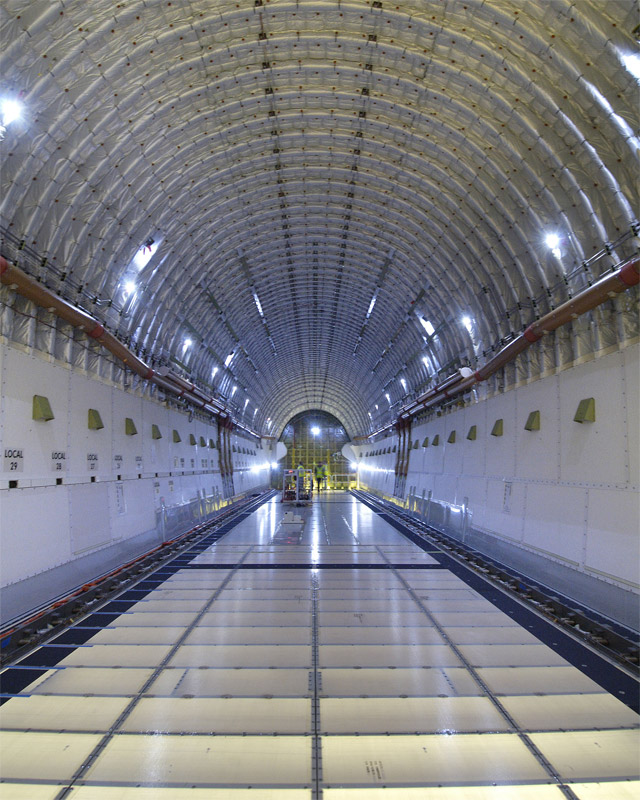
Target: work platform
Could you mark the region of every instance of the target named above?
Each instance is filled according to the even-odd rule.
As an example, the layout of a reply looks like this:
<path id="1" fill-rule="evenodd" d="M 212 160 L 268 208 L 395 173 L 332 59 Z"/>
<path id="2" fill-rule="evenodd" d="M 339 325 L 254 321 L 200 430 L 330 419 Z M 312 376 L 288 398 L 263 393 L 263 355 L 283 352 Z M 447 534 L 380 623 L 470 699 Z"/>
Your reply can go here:
<path id="1" fill-rule="evenodd" d="M 237 522 L 218 542 L 209 536 L 3 673 L 4 704 L 1 709 L 2 800 L 174 800 L 489 800 L 621 799 L 639 797 L 637 714 L 628 706 L 637 683 L 625 672 L 521 604 L 461 566 L 456 568 L 436 545 L 417 546 L 384 517 L 348 493 L 330 493 L 298 512 L 306 521 L 299 535 L 281 530 L 285 510 L 275 496 Z"/>

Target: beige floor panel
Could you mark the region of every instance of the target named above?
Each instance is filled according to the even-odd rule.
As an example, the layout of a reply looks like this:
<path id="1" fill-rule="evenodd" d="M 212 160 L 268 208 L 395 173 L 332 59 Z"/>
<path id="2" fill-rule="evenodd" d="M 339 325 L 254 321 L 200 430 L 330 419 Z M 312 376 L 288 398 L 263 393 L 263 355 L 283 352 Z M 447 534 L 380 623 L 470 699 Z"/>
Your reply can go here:
<path id="1" fill-rule="evenodd" d="M 530 738 L 557 771 L 562 779 L 568 781 L 582 780 L 592 778 L 632 778 L 637 779 L 640 771 L 640 739 L 637 730 L 623 730 L 621 731 L 589 731 L 542 733 L 531 734 Z"/>
<path id="2" fill-rule="evenodd" d="M 196 626 L 184 643 L 188 645 L 201 644 L 223 645 L 232 644 L 244 645 L 251 644 L 311 644 L 311 627 L 246 627 L 226 627 Z"/>
<path id="3" fill-rule="evenodd" d="M 348 600 L 352 599 L 369 600 L 378 600 L 382 597 L 392 600 L 395 598 L 405 598 L 409 596 L 407 590 L 401 587 L 381 587 L 377 589 L 370 588 L 356 589 L 343 589 L 327 588 L 321 587 L 318 592 L 318 596 L 320 600 Z"/>
<path id="4" fill-rule="evenodd" d="M 489 602 L 470 589 L 456 588 L 445 589 L 438 586 L 426 589 L 423 588 L 415 589 L 416 594 L 421 600 L 444 601 L 454 602 L 459 601 L 463 602 L 480 601 L 487 603 L 491 606 Z"/>
<path id="5" fill-rule="evenodd" d="M 63 787 L 60 785 L 42 785 L 30 783 L 26 784 L 22 784 L 2 782 L 0 785 L 0 796 L 1 800 L 55 800 Z"/>
<path id="6" fill-rule="evenodd" d="M 139 601 L 130 607 L 129 613 L 148 613 L 153 614 L 165 612 L 178 613 L 199 612 L 211 598 L 211 594 L 197 599 L 188 600 L 154 599 L 147 599 Z"/>
<path id="7" fill-rule="evenodd" d="M 165 627 L 188 626 L 193 622 L 197 615 L 195 612 L 179 612 L 152 613 L 135 613 L 125 612 L 110 623 L 110 627 L 126 626 L 141 627 L 147 626 L 160 627 Z"/>
<path id="8" fill-rule="evenodd" d="M 308 612 L 222 612 L 218 613 L 213 610 L 203 615 L 199 624 L 217 626 L 221 625 L 228 626 L 267 626 L 271 627 L 284 626 L 308 626 L 310 622 L 310 616 Z"/>
<path id="9" fill-rule="evenodd" d="M 178 697 L 188 696 L 203 697 L 304 697 L 309 696 L 309 669 L 282 669 L 278 670 L 264 669 L 165 669 L 156 679 L 147 692 L 147 696 L 165 696 L 174 695 Z"/>
<path id="10" fill-rule="evenodd" d="M 503 668 L 479 668 L 477 672 L 492 692 L 498 695 L 529 695 L 538 693 L 552 695 L 578 693 L 600 693 L 605 691 L 601 687 L 577 669 L 573 667 L 535 667 Z"/>
<path id="11" fill-rule="evenodd" d="M 472 666 L 482 667 L 499 666 L 570 666 L 567 661 L 544 644 L 519 644 L 515 645 L 507 644 L 471 644 L 467 645 L 459 645 L 460 651 Z"/>
<path id="12" fill-rule="evenodd" d="M 507 731 L 511 727 L 487 697 L 446 697 L 442 698 L 329 698 L 320 700 L 320 716 L 322 732 L 331 734 L 368 733 L 418 733 Z"/>
<path id="13" fill-rule="evenodd" d="M 215 613 L 238 612 L 305 612 L 310 615 L 312 608 L 312 601 L 310 597 L 285 599 L 272 599 L 263 597 L 253 599 L 248 597 L 246 598 L 224 598 L 216 599 L 211 607 L 211 611 Z"/>
<path id="14" fill-rule="evenodd" d="M 566 797 L 559 787 L 538 784 L 530 785 L 510 784 L 499 786 L 429 787 L 419 787 L 379 788 L 381 787 L 323 789 L 323 800 L 561 800 Z"/>
<path id="15" fill-rule="evenodd" d="M 189 588 L 184 588 L 180 587 L 172 588 L 167 587 L 162 589 L 157 589 L 153 591 L 152 597 L 154 601 L 166 601 L 166 600 L 183 602 L 204 600 L 205 601 L 209 600 L 213 594 L 217 591 L 217 587 Z"/>
<path id="16" fill-rule="evenodd" d="M 211 645 L 186 645 L 179 648 L 169 663 L 174 667 L 212 667 L 221 668 L 244 667 L 310 667 L 312 660 L 311 646 L 295 645 L 227 645 L 223 646 Z"/>
<path id="17" fill-rule="evenodd" d="M 518 626 L 518 623 L 513 620 L 510 616 L 497 610 L 491 611 L 471 613 L 463 613 L 449 612 L 438 610 L 434 610 L 433 615 L 437 622 L 445 628 L 450 627 L 489 626 Z"/>
<path id="18" fill-rule="evenodd" d="M 566 730 L 619 728 L 637 726 L 640 722 L 640 717 L 626 705 L 611 695 L 603 693 L 594 695 L 562 695 L 502 697 L 501 702 L 522 729 L 529 730 Z"/>
<path id="19" fill-rule="evenodd" d="M 64 667 L 70 666 L 79 667 L 150 667 L 157 666 L 161 661 L 171 650 L 171 646 L 151 645 L 84 645 L 77 648 L 59 662 L 59 666 Z"/>
<path id="20" fill-rule="evenodd" d="M 580 800 L 636 800 L 640 795 L 640 781 L 634 780 L 632 781 L 620 781 L 585 783 L 571 783 L 570 788 Z"/>
<path id="21" fill-rule="evenodd" d="M 400 783 L 405 784 L 425 783 L 462 784 L 482 781 L 493 782 L 539 780 L 547 778 L 547 774 L 517 735 L 513 734 L 450 735 L 375 737 L 366 736 L 356 737 L 337 736 L 322 738 L 323 779 L 326 784 L 338 783 L 367 785 Z"/>
<path id="22" fill-rule="evenodd" d="M 421 604 L 431 613 L 458 613 L 462 615 L 481 613 L 489 613 L 497 611 L 496 607 L 489 602 L 480 598 L 466 601 L 462 600 L 437 599 L 420 599 Z M 419 593 L 418 598 L 422 598 L 425 596 Z"/>
<path id="23" fill-rule="evenodd" d="M 147 645 L 154 644 L 174 644 L 186 630 L 186 626 L 161 627 L 141 626 L 143 627 L 121 626 L 115 627 L 109 626 L 101 630 L 88 640 L 86 644 L 97 645 L 118 645 L 141 644 Z"/>
<path id="24" fill-rule="evenodd" d="M 351 611 L 347 612 L 332 612 L 326 611 L 319 614 L 319 626 L 337 626 L 342 627 L 351 625 L 356 626 L 431 626 L 429 619 L 423 612 L 404 612 L 400 613 L 364 612 Z"/>
<path id="25" fill-rule="evenodd" d="M 415 612 L 420 609 L 408 594 L 400 597 L 380 598 L 380 594 L 376 595 L 378 599 L 348 598 L 340 599 L 325 599 L 321 593 L 318 606 L 320 612 L 346 612 L 350 611 L 357 612 L 385 612 L 401 614 L 405 612 Z"/>
<path id="26" fill-rule="evenodd" d="M 355 646 L 345 645 L 324 645 L 319 647 L 319 661 L 320 667 L 391 667 L 459 666 L 461 662 L 452 649 L 446 645 L 395 645 L 386 645 Z"/>
<path id="27" fill-rule="evenodd" d="M 50 675 L 35 687 L 30 687 L 30 691 L 40 694 L 71 695 L 129 696 L 137 693 L 153 673 L 152 668 L 124 668 L 115 670 L 110 668 L 86 668 L 77 667 L 52 670 Z"/>
<path id="28" fill-rule="evenodd" d="M 199 698 L 143 698 L 122 726 L 123 731 L 148 733 L 153 732 L 175 733 L 256 734 L 260 733 L 299 734 L 311 733 L 311 699 L 274 698 L 270 699 L 256 698 Z"/>
<path id="29" fill-rule="evenodd" d="M 0 736 L 0 753 L 2 753 L 2 776 L 4 780 L 18 780 L 23 779 L 49 781 L 68 781 L 101 740 L 102 734 L 87 734 L 43 732 L 1 731 Z"/>
<path id="30" fill-rule="evenodd" d="M 231 788 L 217 789 L 213 788 L 143 787 L 87 787 L 74 788 L 68 796 L 68 800 L 311 800 L 311 791 L 307 789 L 273 789 L 253 788 L 239 789 Z M 22 795 L 14 800 L 23 800 Z M 40 800 L 39 794 L 34 800 Z M 25 796 L 24 800 L 30 800 Z M 4 796 L 0 796 L 4 800 Z"/>
<path id="31" fill-rule="evenodd" d="M 476 696 L 482 693 L 480 689 L 467 670 L 462 668 L 432 669 L 326 669 L 322 671 L 322 696 L 342 697 L 341 696 L 357 697 L 380 696 L 393 697 L 412 696 Z"/>
<path id="32" fill-rule="evenodd" d="M 451 627 L 445 629 L 448 636 L 454 644 L 539 644 L 540 642 L 533 634 L 521 627 L 506 626 L 502 627 L 484 627 Z"/>
<path id="33" fill-rule="evenodd" d="M 301 589 L 282 589 L 250 588 L 226 588 L 221 591 L 217 600 L 243 599 L 248 600 L 303 600 L 311 598 L 311 592 L 309 588 Z"/>
<path id="34" fill-rule="evenodd" d="M 47 696 L 36 694 L 31 696 L 13 697 L 0 707 L 0 727 L 4 729 L 28 729 L 76 731 L 107 731 L 130 702 L 129 698 L 69 696 Z"/>
<path id="35" fill-rule="evenodd" d="M 173 784 L 239 784 L 248 785 L 256 783 L 275 784 L 303 784 L 311 782 L 311 737 L 216 737 L 144 736 L 121 735 L 111 740 L 101 755 L 87 772 L 86 779 L 96 781 L 115 780 L 169 786 Z"/>
<path id="36" fill-rule="evenodd" d="M 337 627 L 327 626 L 319 628 L 319 640 L 322 645 L 336 644 L 367 645 L 378 644 L 382 645 L 395 644 L 443 644 L 443 639 L 435 628 L 421 627 Z"/>

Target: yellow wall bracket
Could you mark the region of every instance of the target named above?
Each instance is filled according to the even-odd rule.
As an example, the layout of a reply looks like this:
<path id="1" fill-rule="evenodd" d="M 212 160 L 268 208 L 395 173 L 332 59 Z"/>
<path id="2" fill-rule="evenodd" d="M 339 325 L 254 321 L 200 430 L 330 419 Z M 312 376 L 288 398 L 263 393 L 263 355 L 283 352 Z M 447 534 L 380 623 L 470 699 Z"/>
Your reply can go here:
<path id="1" fill-rule="evenodd" d="M 50 403 L 47 397 L 44 396 L 34 395 L 33 399 L 32 416 L 33 420 L 42 421 L 48 421 L 54 419 L 54 415 L 52 411 Z"/>
<path id="2" fill-rule="evenodd" d="M 93 430 L 100 430 L 104 428 L 104 425 L 100 414 L 98 410 L 89 408 L 88 411 L 88 429 Z"/>
<path id="3" fill-rule="evenodd" d="M 524 425 L 525 430 L 532 431 L 539 431 L 541 427 L 540 411 L 536 410 L 529 413 L 525 426 Z"/>
<path id="4" fill-rule="evenodd" d="M 595 399 L 591 397 L 592 398 L 586 398 L 581 400 L 578 406 L 574 419 L 577 423 L 595 422 L 596 418 L 595 405 Z"/>

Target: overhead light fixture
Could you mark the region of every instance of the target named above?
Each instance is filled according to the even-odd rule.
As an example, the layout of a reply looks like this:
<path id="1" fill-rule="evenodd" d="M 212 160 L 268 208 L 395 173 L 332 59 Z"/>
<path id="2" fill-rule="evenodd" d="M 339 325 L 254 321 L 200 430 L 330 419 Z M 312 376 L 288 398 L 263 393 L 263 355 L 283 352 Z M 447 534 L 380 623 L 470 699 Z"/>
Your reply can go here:
<path id="1" fill-rule="evenodd" d="M 545 238 L 545 242 L 547 246 L 551 249 L 552 253 L 556 258 L 560 258 L 562 254 L 560 248 L 561 239 L 559 235 L 554 233 L 549 233 Z"/>
<path id="2" fill-rule="evenodd" d="M 219 368 L 217 366 L 213 368 L 212 373 L 212 378 L 214 378 L 218 372 L 219 370 Z"/>
<path id="3" fill-rule="evenodd" d="M 387 393 L 385 393 L 385 396 L 389 404 L 391 404 L 391 399 L 389 394 Z"/>
<path id="4" fill-rule="evenodd" d="M 127 295 L 131 295 L 135 292 L 137 287 L 135 282 L 131 280 L 130 280 L 125 283 L 124 288 L 125 292 Z"/>
<path id="5" fill-rule="evenodd" d="M 3 128 L 5 128 L 13 122 L 19 119 L 22 114 L 22 104 L 15 100 L 5 98 L 0 105 L 0 115 Z"/>
<path id="6" fill-rule="evenodd" d="M 232 361 L 234 356 L 234 352 L 231 352 L 226 358 L 224 363 L 225 367 L 227 367 L 228 368 Z"/>
<path id="7" fill-rule="evenodd" d="M 636 53 L 621 55 L 622 62 L 627 70 L 640 82 L 640 55 Z"/>
<path id="8" fill-rule="evenodd" d="M 311 428 L 311 432 L 313 436 L 317 436 L 319 435 L 321 431 L 319 427 L 315 426 L 314 426 L 312 427 Z"/>
<path id="9" fill-rule="evenodd" d="M 185 350 L 193 344 L 193 342 L 190 338 L 186 338 L 184 341 L 184 346 L 183 344 L 184 350 Z"/>
<path id="10" fill-rule="evenodd" d="M 405 392 L 407 391 L 407 383 L 405 379 L 401 377 L 400 382 Z"/>
<path id="11" fill-rule="evenodd" d="M 425 330 L 428 336 L 432 336 L 435 332 L 435 329 L 433 325 L 430 321 L 423 318 L 419 316 L 419 321 Z"/>
<path id="12" fill-rule="evenodd" d="M 150 236 L 134 255 L 133 262 L 135 266 L 138 270 L 142 270 L 150 260 L 156 251 L 160 243 L 155 241 Z"/>

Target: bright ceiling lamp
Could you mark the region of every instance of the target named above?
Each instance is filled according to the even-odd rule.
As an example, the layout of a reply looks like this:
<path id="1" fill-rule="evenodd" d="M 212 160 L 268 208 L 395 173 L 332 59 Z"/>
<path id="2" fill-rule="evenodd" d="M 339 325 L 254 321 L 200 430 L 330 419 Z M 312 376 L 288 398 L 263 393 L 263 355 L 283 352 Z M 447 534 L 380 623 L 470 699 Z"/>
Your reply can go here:
<path id="1" fill-rule="evenodd" d="M 15 100 L 6 98 L 0 104 L 0 113 L 2 125 L 5 128 L 13 122 L 19 119 L 22 114 L 22 104 Z"/>
<path id="2" fill-rule="evenodd" d="M 226 358 L 224 363 L 225 367 L 229 367 L 232 361 L 234 356 L 234 352 L 231 352 Z"/>
<path id="3" fill-rule="evenodd" d="M 125 293 L 129 296 L 136 292 L 136 284 L 134 281 L 130 280 L 124 284 L 124 287 Z"/>
<path id="4" fill-rule="evenodd" d="M 546 235 L 545 239 L 545 243 L 549 249 L 551 249 L 553 255 L 557 258 L 561 257 L 560 243 L 560 239 L 559 234 L 551 233 Z"/>
<path id="5" fill-rule="evenodd" d="M 314 427 L 311 427 L 311 432 L 313 436 L 318 436 L 320 433 L 321 432 L 319 427 L 315 426 L 312 426 Z"/>
<path id="6" fill-rule="evenodd" d="M 148 238 L 142 247 L 141 246 L 134 256 L 133 263 L 138 270 L 142 270 L 150 260 L 156 251 L 159 245 L 159 242 L 155 242 L 153 238 Z"/>
<path id="7" fill-rule="evenodd" d="M 636 53 L 631 53 L 629 54 L 621 55 L 621 59 L 626 69 L 640 82 L 640 54 Z"/>
<path id="8" fill-rule="evenodd" d="M 470 317 L 468 316 L 464 316 L 461 320 L 462 324 L 470 334 L 472 330 L 472 321 Z"/>
<path id="9" fill-rule="evenodd" d="M 419 321 L 425 330 L 428 336 L 432 336 L 435 332 L 435 329 L 433 325 L 430 321 L 423 318 L 419 316 Z"/>

